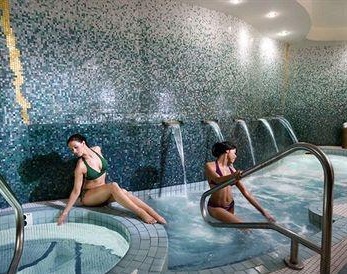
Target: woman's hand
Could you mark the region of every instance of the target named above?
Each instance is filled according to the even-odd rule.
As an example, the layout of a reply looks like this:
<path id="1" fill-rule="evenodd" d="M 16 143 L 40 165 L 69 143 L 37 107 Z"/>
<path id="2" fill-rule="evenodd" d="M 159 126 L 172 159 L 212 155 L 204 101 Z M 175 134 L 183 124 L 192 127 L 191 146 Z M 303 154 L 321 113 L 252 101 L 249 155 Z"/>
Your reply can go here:
<path id="1" fill-rule="evenodd" d="M 64 223 L 66 218 L 68 214 L 63 212 L 62 212 L 58 219 L 57 224 L 60 225 Z"/>
<path id="2" fill-rule="evenodd" d="M 265 211 L 264 216 L 269 222 L 276 222 L 275 218 L 270 215 L 267 211 Z"/>
<path id="3" fill-rule="evenodd" d="M 234 174 L 235 179 L 238 181 L 241 179 L 242 171 L 241 170 L 237 170 Z"/>

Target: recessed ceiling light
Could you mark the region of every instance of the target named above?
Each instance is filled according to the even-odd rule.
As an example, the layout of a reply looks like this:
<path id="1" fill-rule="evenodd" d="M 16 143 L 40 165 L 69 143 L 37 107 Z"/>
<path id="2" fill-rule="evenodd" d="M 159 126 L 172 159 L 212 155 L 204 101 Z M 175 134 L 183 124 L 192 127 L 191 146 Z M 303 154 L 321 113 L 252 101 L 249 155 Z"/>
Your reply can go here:
<path id="1" fill-rule="evenodd" d="M 243 0 L 229 0 L 230 3 L 236 5 L 237 5 L 243 2 Z"/>
<path id="2" fill-rule="evenodd" d="M 285 30 L 282 31 L 277 34 L 280 36 L 286 36 L 290 34 L 290 32 Z"/>
<path id="3" fill-rule="evenodd" d="M 266 17 L 271 18 L 277 17 L 278 16 L 278 12 L 274 11 L 272 11 L 268 13 L 267 12 Z"/>

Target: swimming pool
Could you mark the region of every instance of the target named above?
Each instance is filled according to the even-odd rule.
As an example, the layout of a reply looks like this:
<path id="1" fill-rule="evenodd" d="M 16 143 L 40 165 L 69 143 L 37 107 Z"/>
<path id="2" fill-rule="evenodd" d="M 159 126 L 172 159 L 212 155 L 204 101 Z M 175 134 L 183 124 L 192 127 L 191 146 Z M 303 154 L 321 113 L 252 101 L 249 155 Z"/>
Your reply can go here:
<path id="1" fill-rule="evenodd" d="M 44 224 L 32 225 L 25 227 L 25 240 L 21 260 L 18 269 L 18 273 L 105 273 L 115 266 L 125 254 L 129 247 L 129 243 L 116 231 L 97 225 L 82 223 L 68 223 L 60 227 L 55 223 L 46 223 Z M 14 251 L 13 235 L 15 235 L 15 228 L 0 230 L 0 253 L 2 262 L 9 262 Z M 5 273 L 7 269 L 4 264 L 0 264 L 0 273 Z"/>
<path id="2" fill-rule="evenodd" d="M 129 243 L 125 234 L 123 235 L 117 231 L 117 227 L 110 221 L 102 226 L 95 224 L 97 220 L 101 220 L 100 216 L 91 216 L 96 213 L 92 213 L 79 209 L 75 210 L 72 218 L 77 222 L 69 222 L 61 226 L 57 226 L 56 221 L 56 217 L 60 212 L 56 209 L 45 207 L 38 211 L 29 212 L 25 212 L 25 223 L 24 232 L 25 238 L 23 248 L 23 252 L 18 269 L 18 273 L 105 273 L 113 268 L 121 259 L 125 255 L 129 248 Z M 13 214 L 1 214 L 0 247 L 0 273 L 6 273 L 14 251 L 14 241 L 15 231 Z M 88 223 L 87 220 L 94 217 L 94 222 Z M 85 218 L 89 215 L 88 219 Z"/>
<path id="3" fill-rule="evenodd" d="M 203 191 L 197 192 L 191 191 L 187 197 L 167 197 L 147 200 L 147 201 L 168 219 L 167 231 L 169 238 L 169 249 L 168 268 L 173 271 L 190 271 L 213 268 L 233 264 L 271 252 L 275 252 L 285 247 L 289 250 L 290 240 L 275 231 L 269 230 L 255 230 L 246 234 L 237 229 L 211 227 L 202 220 L 199 205 L 199 200 Z M 245 184 L 267 210 L 276 218 L 277 222 L 301 235 L 309 237 L 320 232 L 318 228 L 310 223 L 308 209 L 310 204 L 322 201 L 323 185 L 323 171 L 319 162 L 313 155 L 299 152 L 285 158 L 271 166 L 244 179 Z M 347 171 L 345 167 L 347 163 L 347 157 L 336 155 L 328 155 L 335 169 L 335 177 L 334 198 L 347 197 Z M 244 221 L 264 221 L 262 217 L 237 191 L 234 192 L 236 203 L 236 213 L 243 217 Z M 209 189 L 206 183 L 205 190 Z"/>
<path id="4" fill-rule="evenodd" d="M 53 260 L 60 266 L 52 272 L 57 273 L 115 273 L 120 274 L 142 272 L 159 272 L 167 266 L 167 234 L 162 225 L 148 225 L 139 220 L 126 212 L 116 211 L 107 207 L 95 207 L 89 208 L 75 207 L 70 211 L 68 223 L 61 226 L 56 225 L 58 213 L 65 207 L 66 200 L 26 204 L 22 205 L 25 213 L 27 225 L 24 229 L 24 249 L 19 268 L 20 273 L 53 273 L 41 268 L 42 258 L 49 260 L 49 264 L 53 264 Z M 15 225 L 12 209 L 2 209 L 0 213 L 0 231 L 1 235 L 9 234 L 10 236 L 0 237 L 1 246 L 0 251 L 1 273 L 6 273 L 13 255 L 12 250 L 8 251 L 8 245 L 4 242 L 7 237 L 10 241 L 14 241 L 15 233 L 11 234 L 11 230 Z M 60 240 L 70 233 L 73 233 L 73 239 Z M 64 264 L 60 258 L 71 256 Z M 38 259 L 33 261 L 31 255 L 38 254 Z M 87 233 L 90 237 L 86 239 L 80 238 Z M 69 270 L 61 271 L 65 266 L 69 266 Z M 59 253 L 64 256 L 53 257 Z M 87 251 L 81 256 L 80 251 Z M 89 266 L 88 271 L 83 267 Z"/>

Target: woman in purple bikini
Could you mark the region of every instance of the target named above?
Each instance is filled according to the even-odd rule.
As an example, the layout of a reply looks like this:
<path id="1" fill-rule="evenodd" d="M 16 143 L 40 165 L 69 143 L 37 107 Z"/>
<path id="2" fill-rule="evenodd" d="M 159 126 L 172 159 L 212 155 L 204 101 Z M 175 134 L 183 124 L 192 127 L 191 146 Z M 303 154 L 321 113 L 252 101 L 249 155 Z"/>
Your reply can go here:
<path id="1" fill-rule="evenodd" d="M 84 206 L 96 206 L 115 201 L 132 211 L 146 223 L 159 223 L 166 224 L 166 220 L 153 209 L 141 200 L 135 196 L 123 189 L 116 183 L 106 183 L 106 171 L 108 167 L 106 159 L 102 155 L 100 146 L 88 147 L 85 137 L 79 134 L 75 134 L 70 136 L 67 142 L 69 148 L 75 156 L 79 158 L 74 173 L 74 186 L 64 210 L 63 211 L 58 219 L 58 225 L 63 224 L 69 212 L 79 197 L 81 202 Z"/>
<path id="2" fill-rule="evenodd" d="M 216 161 L 206 163 L 205 167 L 205 171 L 210 187 L 212 188 L 234 177 L 239 178 L 240 174 L 241 173 L 232 166 L 236 158 L 236 147 L 228 142 L 218 142 L 212 146 L 212 155 L 216 157 Z M 234 203 L 232 191 L 232 186 L 229 185 L 213 193 L 208 202 L 208 210 L 210 215 L 214 218 L 226 223 L 239 223 L 243 221 L 234 214 Z M 264 210 L 254 197 L 248 191 L 242 182 L 238 178 L 235 186 L 236 186 L 247 200 L 270 222 L 274 222 L 275 220 L 268 212 Z"/>

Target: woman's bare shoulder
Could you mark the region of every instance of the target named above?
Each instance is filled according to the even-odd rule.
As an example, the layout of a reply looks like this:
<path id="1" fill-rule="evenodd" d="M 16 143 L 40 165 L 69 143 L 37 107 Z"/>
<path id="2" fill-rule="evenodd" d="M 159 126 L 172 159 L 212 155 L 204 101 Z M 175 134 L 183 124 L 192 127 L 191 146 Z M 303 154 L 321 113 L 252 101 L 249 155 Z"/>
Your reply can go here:
<path id="1" fill-rule="evenodd" d="M 75 171 L 79 172 L 77 171 L 83 172 L 86 167 L 84 162 L 82 158 L 79 158 L 76 164 Z"/>
<path id="2" fill-rule="evenodd" d="M 101 153 L 101 147 L 99 146 L 94 146 L 92 147 L 90 148 L 98 153 Z"/>
<path id="3" fill-rule="evenodd" d="M 215 162 L 213 161 L 209 162 L 208 161 L 205 165 L 205 168 L 214 168 L 215 166 Z"/>

